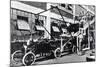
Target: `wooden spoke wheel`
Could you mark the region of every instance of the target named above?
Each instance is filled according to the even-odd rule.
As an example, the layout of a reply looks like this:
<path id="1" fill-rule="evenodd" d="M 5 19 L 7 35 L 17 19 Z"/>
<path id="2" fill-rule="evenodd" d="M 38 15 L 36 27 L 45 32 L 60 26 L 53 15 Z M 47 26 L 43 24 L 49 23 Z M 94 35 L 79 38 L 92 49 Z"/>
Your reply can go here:
<path id="1" fill-rule="evenodd" d="M 17 63 L 21 63 L 22 62 L 23 52 L 20 50 L 18 50 L 14 52 L 11 57 L 13 62 Z"/>
<path id="2" fill-rule="evenodd" d="M 60 48 L 57 48 L 54 52 L 55 59 L 56 58 L 60 58 L 61 56 L 61 52 Z"/>
<path id="3" fill-rule="evenodd" d="M 27 66 L 31 65 L 35 63 L 36 57 L 34 53 L 30 52 L 29 52 L 25 54 L 22 60 L 23 64 Z"/>

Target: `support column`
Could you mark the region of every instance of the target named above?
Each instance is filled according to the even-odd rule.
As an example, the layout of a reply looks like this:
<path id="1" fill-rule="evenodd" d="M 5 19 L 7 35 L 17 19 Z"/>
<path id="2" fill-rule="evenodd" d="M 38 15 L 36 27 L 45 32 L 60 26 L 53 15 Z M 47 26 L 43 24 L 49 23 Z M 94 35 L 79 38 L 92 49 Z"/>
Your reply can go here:
<path id="1" fill-rule="evenodd" d="M 46 14 L 48 14 L 46 15 L 45 26 L 48 31 L 48 32 L 45 30 L 45 35 L 44 35 L 44 38 L 47 38 L 50 39 L 52 37 L 48 34 L 51 33 L 51 18 L 50 18 L 50 10 L 48 10 Z M 47 9 L 50 9 L 51 8 L 50 3 L 47 3 Z M 49 33 L 48 32 L 49 32 Z"/>
<path id="2" fill-rule="evenodd" d="M 32 37 L 32 33 L 36 32 L 35 31 L 34 28 L 35 20 L 35 16 L 31 14 L 29 14 L 28 19 L 30 29 L 31 35 L 30 37 Z"/>
<path id="3" fill-rule="evenodd" d="M 75 23 L 75 7 L 76 5 L 74 3 L 73 8 L 73 23 Z"/>

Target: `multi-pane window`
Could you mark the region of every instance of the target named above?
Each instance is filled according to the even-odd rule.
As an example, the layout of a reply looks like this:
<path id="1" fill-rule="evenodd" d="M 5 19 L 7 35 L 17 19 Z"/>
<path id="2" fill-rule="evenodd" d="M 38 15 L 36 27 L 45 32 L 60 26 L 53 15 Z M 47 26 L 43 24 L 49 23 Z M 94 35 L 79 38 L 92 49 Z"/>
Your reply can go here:
<path id="1" fill-rule="evenodd" d="M 67 10 L 71 12 L 72 14 L 73 12 L 73 5 L 71 4 L 59 4 L 59 6 L 60 6 L 62 10 L 66 11 Z"/>

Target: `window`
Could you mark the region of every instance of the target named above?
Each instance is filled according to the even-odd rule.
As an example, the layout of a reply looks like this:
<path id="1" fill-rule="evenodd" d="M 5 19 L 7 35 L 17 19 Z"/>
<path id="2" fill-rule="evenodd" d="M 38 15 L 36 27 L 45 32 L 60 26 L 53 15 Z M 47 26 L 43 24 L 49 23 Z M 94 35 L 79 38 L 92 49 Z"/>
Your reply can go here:
<path id="1" fill-rule="evenodd" d="M 72 10 L 72 6 L 73 5 L 69 4 L 67 6 L 69 11 L 70 10 L 71 11 Z"/>
<path id="2" fill-rule="evenodd" d="M 41 24 L 41 22 L 44 26 L 44 24 L 43 20 L 41 20 L 35 19 L 35 25 L 43 26 Z"/>
<path id="3" fill-rule="evenodd" d="M 25 21 L 23 20 L 17 20 L 18 28 L 20 30 L 30 30 L 29 24 Z"/>
<path id="4" fill-rule="evenodd" d="M 65 4 L 61 4 L 61 6 L 65 8 L 66 5 Z"/>
<path id="5" fill-rule="evenodd" d="M 68 31 L 71 32 L 75 32 L 75 34 L 78 30 L 79 32 L 79 23 L 75 24 L 72 24 L 68 27 L 67 28 Z"/>
<path id="6" fill-rule="evenodd" d="M 18 16 L 17 17 L 18 21 L 17 19 L 18 29 L 23 30 L 30 30 L 30 28 L 28 22 L 28 17 Z"/>
<path id="7" fill-rule="evenodd" d="M 61 31 L 57 28 L 59 27 L 54 26 L 52 26 L 54 32 L 59 32 Z"/>
<path id="8" fill-rule="evenodd" d="M 26 21 L 27 23 L 28 21 L 28 17 L 20 16 L 18 14 L 17 19 Z"/>
<path id="9" fill-rule="evenodd" d="M 66 28 L 68 26 L 64 24 L 61 24 L 62 29 L 63 28 Z"/>

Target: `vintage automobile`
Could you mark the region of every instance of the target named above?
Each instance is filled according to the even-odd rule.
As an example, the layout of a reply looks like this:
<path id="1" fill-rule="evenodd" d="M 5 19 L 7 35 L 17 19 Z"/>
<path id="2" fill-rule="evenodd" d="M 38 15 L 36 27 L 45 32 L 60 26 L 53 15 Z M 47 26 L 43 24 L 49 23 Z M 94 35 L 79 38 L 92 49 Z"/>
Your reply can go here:
<path id="1" fill-rule="evenodd" d="M 16 50 L 13 52 L 11 57 L 13 62 L 22 63 L 24 65 L 32 65 L 36 63 L 34 62 L 38 59 L 44 58 L 48 56 L 51 58 L 60 58 L 63 52 L 67 52 L 65 53 L 69 52 L 68 53 L 70 52 L 71 53 L 73 49 L 73 44 L 70 42 L 72 42 L 72 38 L 70 41 L 69 39 L 65 41 L 65 45 L 64 46 L 62 45 L 61 47 L 61 43 L 62 41 L 58 39 L 38 39 L 36 40 L 37 39 L 30 41 L 30 45 L 26 45 L 27 42 L 20 42 L 18 43 L 17 41 L 18 44 L 23 45 L 20 49 Z"/>
<path id="2" fill-rule="evenodd" d="M 41 57 L 46 57 L 47 56 L 59 58 L 61 56 L 60 43 L 59 45 L 60 41 L 58 40 L 51 40 L 47 39 L 44 39 L 40 40 L 33 40 L 33 43 L 31 40 L 31 45 L 27 46 L 26 43 L 26 42 L 19 43 L 23 45 L 20 49 L 13 52 L 12 55 L 12 61 L 16 62 L 20 62 L 24 64 L 25 65 L 31 65 L 35 63 L 35 60 L 40 58 Z"/>

